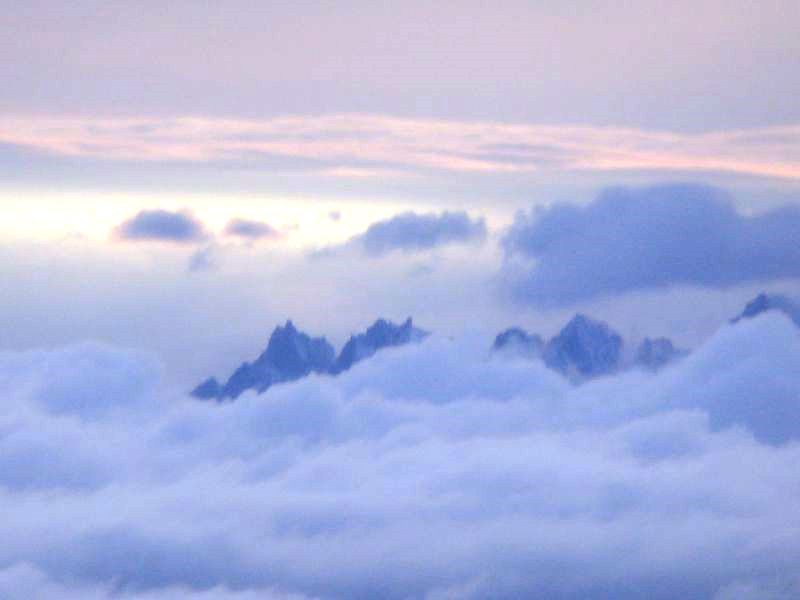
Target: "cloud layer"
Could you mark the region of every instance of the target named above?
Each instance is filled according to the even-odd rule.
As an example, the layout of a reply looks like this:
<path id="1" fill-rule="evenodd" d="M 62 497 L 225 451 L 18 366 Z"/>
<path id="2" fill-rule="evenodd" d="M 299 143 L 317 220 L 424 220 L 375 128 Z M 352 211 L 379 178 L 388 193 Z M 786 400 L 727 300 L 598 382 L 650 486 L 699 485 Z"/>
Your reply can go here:
<path id="1" fill-rule="evenodd" d="M 181 118 L 74 118 L 12 117 L 0 118 L 0 143 L 43 151 L 49 154 L 87 159 L 147 161 L 153 163 L 210 163 L 237 164 L 260 168 L 279 165 L 288 170 L 305 169 L 334 178 L 393 177 L 441 172 L 506 175 L 559 171 L 725 172 L 796 180 L 800 171 L 800 127 L 790 125 L 772 128 L 692 134 L 615 127 L 565 126 L 399 118 L 377 115 L 348 114 L 323 116 L 297 116 L 256 120 L 187 117 Z"/>
<path id="2" fill-rule="evenodd" d="M 503 240 L 509 262 L 506 274 L 515 295 L 522 300 L 541 306 L 567 304 L 634 290 L 660 288 L 683 284 L 714 287 L 724 287 L 800 276 L 800 208 L 789 206 L 754 216 L 739 215 L 729 199 L 719 190 L 695 185 L 671 185 L 640 189 L 611 189 L 586 206 L 558 205 L 518 216 Z"/>
<path id="3" fill-rule="evenodd" d="M 632 372 L 575 387 L 537 363 L 486 359 L 486 340 L 433 338 L 420 345 L 384 352 L 338 378 L 312 377 L 222 406 L 193 402 L 158 386 L 158 365 L 145 354 L 86 344 L 48 352 L 0 353 L 0 379 L 5 399 L 0 405 L 0 536 L 0 588 L 8 598 L 109 598 L 113 592 L 123 598 L 390 598 L 696 598 L 796 597 L 800 544 L 795 525 L 800 504 L 800 403 L 800 335 L 783 315 L 768 314 L 727 327 L 682 362 L 657 374 Z"/>

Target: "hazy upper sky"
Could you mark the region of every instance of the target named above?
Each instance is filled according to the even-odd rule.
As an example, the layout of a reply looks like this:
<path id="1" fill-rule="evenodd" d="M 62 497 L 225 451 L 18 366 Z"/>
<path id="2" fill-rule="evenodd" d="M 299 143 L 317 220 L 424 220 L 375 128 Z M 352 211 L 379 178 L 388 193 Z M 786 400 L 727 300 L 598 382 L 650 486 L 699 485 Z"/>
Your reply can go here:
<path id="1" fill-rule="evenodd" d="M 699 183 L 689 203 L 723 195 L 725 208 L 746 217 L 796 205 L 800 198 L 800 6 L 796 1 L 556 2 L 168 2 L 79 2 L 0 2 L 0 185 L 2 273 L 7 284 L 3 344 L 11 349 L 88 338 L 155 347 L 187 380 L 215 366 L 216 355 L 244 357 L 260 346 L 272 325 L 291 316 L 340 340 L 381 314 L 398 319 L 412 313 L 452 332 L 471 322 L 493 328 L 517 320 L 552 328 L 566 313 L 582 308 L 619 319 L 634 332 L 664 324 L 653 316 L 673 310 L 672 326 L 696 342 L 750 294 L 763 286 L 794 287 L 792 268 L 751 262 L 746 274 L 726 271 L 723 285 L 713 277 L 664 279 L 648 287 L 628 272 L 609 274 L 626 282 L 585 287 L 574 279 L 527 292 L 534 304 L 507 292 L 517 260 L 501 244 L 521 210 L 535 238 L 537 210 L 591 204 L 607 187 Z M 562 248 L 533 256 L 550 270 L 572 252 Z M 587 231 L 563 238 L 580 245 L 600 208 L 581 221 Z M 648 220 L 650 195 L 642 191 L 636 219 Z M 685 242 L 679 231 L 663 248 L 708 248 Z M 378 254 L 358 251 L 361 243 L 385 249 Z M 190 348 L 199 358 L 189 364 L 182 358 Z M 737 231 L 762 230 L 744 221 Z M 626 302 L 639 309 L 609 310 Z"/>
<path id="2" fill-rule="evenodd" d="M 792 0 L 752 2 L 746 0 L 644 1 L 630 3 L 596 0 L 576 1 L 420 2 L 262 2 L 237 0 L 221 3 L 187 1 L 120 3 L 80 0 L 63 4 L 50 1 L 4 2 L 0 27 L 3 59 L 0 74 L 5 83 L 0 108 L 9 113 L 108 115 L 171 115 L 194 114 L 260 118 L 291 114 L 376 113 L 410 117 L 545 123 L 606 125 L 689 131 L 775 126 L 798 122 L 800 41 L 796 35 L 800 9 Z"/>

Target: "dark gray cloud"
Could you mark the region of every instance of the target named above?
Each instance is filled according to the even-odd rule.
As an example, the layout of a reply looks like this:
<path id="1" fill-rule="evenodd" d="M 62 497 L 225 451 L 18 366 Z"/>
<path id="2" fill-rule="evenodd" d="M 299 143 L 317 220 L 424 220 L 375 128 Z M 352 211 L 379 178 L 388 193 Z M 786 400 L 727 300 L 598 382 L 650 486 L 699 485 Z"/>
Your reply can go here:
<path id="1" fill-rule="evenodd" d="M 163 241 L 177 243 L 193 243 L 207 239 L 208 235 L 202 223 L 186 211 L 174 212 L 163 210 L 143 210 L 121 224 L 115 230 L 116 235 L 121 239 L 129 241 Z"/>
<path id="2" fill-rule="evenodd" d="M 664 288 L 675 285 L 690 285 L 720 288 L 751 282 L 762 282 L 800 276 L 800 206 L 787 206 L 755 216 L 739 215 L 727 195 L 715 188 L 686 184 L 634 189 L 620 188 L 608 190 L 587 206 L 562 205 L 518 215 L 503 241 L 508 260 L 504 276 L 516 297 L 540 306 L 555 306 L 642 289 Z"/>
<path id="3" fill-rule="evenodd" d="M 407 252 L 425 250 L 448 244 L 483 241 L 487 233 L 484 218 L 473 219 L 464 211 L 451 212 L 445 211 L 438 214 L 432 213 L 421 214 L 412 212 L 403 213 L 389 219 L 374 223 L 361 235 L 356 238 L 367 254 L 377 256 L 396 250 Z"/>
<path id="4" fill-rule="evenodd" d="M 225 235 L 251 240 L 272 239 L 281 237 L 280 232 L 270 225 L 264 222 L 237 218 L 230 221 L 227 225 L 224 231 Z"/>

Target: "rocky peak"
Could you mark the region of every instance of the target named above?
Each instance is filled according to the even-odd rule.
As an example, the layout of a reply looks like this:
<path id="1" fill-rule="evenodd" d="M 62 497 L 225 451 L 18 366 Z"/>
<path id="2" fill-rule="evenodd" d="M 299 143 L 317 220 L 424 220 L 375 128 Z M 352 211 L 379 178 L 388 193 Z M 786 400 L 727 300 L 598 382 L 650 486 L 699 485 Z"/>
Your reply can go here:
<path id="1" fill-rule="evenodd" d="M 419 342 L 427 336 L 428 332 L 413 326 L 412 320 L 409 316 L 402 325 L 397 325 L 385 319 L 379 319 L 363 333 L 352 336 L 345 345 L 331 368 L 332 374 L 337 374 L 349 369 L 356 363 L 375 354 L 380 349 L 402 345 L 411 342 Z"/>
<path id="2" fill-rule="evenodd" d="M 242 363 L 222 386 L 213 376 L 204 381 L 190 393 L 197 398 L 223 400 L 236 398 L 245 391 L 252 390 L 260 393 L 277 383 L 296 380 L 313 372 L 337 374 L 348 369 L 357 362 L 373 355 L 380 349 L 420 341 L 429 333 L 414 326 L 409 317 L 401 326 L 380 318 L 363 333 L 351 337 L 337 358 L 333 348 L 323 336 L 313 338 L 296 328 L 290 319 L 273 330 L 266 349 L 255 361 Z"/>
<path id="3" fill-rule="evenodd" d="M 256 365 L 266 364 L 272 367 L 287 378 L 296 378 L 307 374 L 312 371 L 327 371 L 332 363 L 336 352 L 324 337 L 312 338 L 306 334 L 297 330 L 291 320 L 287 320 L 286 324 L 282 327 L 276 327 L 271 336 L 266 350 L 256 361 Z"/>
<path id="4" fill-rule="evenodd" d="M 540 356 L 544 346 L 544 342 L 540 335 L 530 333 L 519 327 L 512 327 L 497 335 L 492 347 L 492 351 L 523 356 L 532 358 Z"/>
<path id="5" fill-rule="evenodd" d="M 741 314 L 731 320 L 731 323 L 736 323 L 743 319 L 752 318 L 767 311 L 774 310 L 780 311 L 790 318 L 797 326 L 800 326 L 800 304 L 785 296 L 777 294 L 771 294 L 761 293 L 748 303 Z"/>
<path id="6" fill-rule="evenodd" d="M 621 336 L 609 328 L 606 323 L 594 320 L 582 314 L 577 314 L 556 336 L 549 341 L 544 350 L 543 356 L 546 365 L 565 374 L 583 377 L 589 377 L 609 373 L 615 370 L 619 365 L 623 344 Z"/>
<path id="7" fill-rule="evenodd" d="M 671 340 L 667 338 L 661 337 L 659 338 L 646 338 L 642 341 L 637 350 L 635 360 L 635 364 L 651 370 L 656 370 L 661 368 L 671 362 L 688 354 L 685 350 L 675 348 Z"/>

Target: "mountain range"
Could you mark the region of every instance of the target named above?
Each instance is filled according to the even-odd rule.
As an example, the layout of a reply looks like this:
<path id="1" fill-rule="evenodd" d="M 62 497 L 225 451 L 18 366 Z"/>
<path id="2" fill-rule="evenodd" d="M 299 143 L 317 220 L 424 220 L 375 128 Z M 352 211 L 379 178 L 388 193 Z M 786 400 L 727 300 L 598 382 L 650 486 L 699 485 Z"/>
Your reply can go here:
<path id="1" fill-rule="evenodd" d="M 235 399 L 249 389 L 261 394 L 274 384 L 296 380 L 313 373 L 335 376 L 384 349 L 423 341 L 430 333 L 414 326 L 409 317 L 401 326 L 384 319 L 378 319 L 362 333 L 351 336 L 337 355 L 332 345 L 323 337 L 312 337 L 298 330 L 290 320 L 274 329 L 265 350 L 254 361 L 242 363 L 222 385 L 214 376 L 206 379 L 191 392 L 194 397 L 222 401 Z M 577 313 L 555 336 L 546 341 L 541 336 L 516 326 L 497 334 L 491 349 L 493 354 L 540 360 L 549 368 L 577 382 L 631 368 L 657 370 L 688 355 L 689 351 L 675 347 L 670 339 L 662 337 L 642 340 L 631 357 L 625 358 L 623 337 L 605 323 Z M 730 320 L 733 324 L 771 310 L 782 312 L 800 327 L 800 305 L 785 296 L 761 293 L 747 304 L 741 314 Z"/>
<path id="2" fill-rule="evenodd" d="M 337 375 L 349 369 L 358 362 L 370 357 L 382 349 L 422 341 L 429 333 L 413 326 L 412 319 L 408 318 L 403 324 L 397 325 L 385 319 L 379 319 L 364 332 L 350 337 L 337 357 L 333 346 L 323 337 L 312 337 L 298 330 L 289 319 L 284 326 L 276 327 L 270 337 L 266 350 L 254 361 L 241 364 L 223 385 L 214 377 L 210 377 L 195 388 L 190 394 L 201 399 L 213 399 L 221 401 L 236 398 L 248 389 L 261 394 L 274 384 L 296 380 L 312 373 Z"/>

